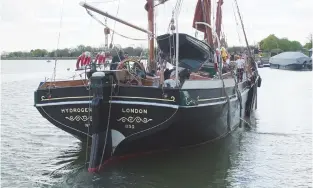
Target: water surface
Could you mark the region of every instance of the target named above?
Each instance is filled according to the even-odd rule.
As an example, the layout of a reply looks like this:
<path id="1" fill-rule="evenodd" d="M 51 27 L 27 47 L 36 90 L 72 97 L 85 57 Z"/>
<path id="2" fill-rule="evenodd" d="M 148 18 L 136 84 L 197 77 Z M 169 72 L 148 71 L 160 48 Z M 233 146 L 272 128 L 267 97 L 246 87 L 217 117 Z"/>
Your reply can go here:
<path id="1" fill-rule="evenodd" d="M 34 92 L 40 81 L 50 78 L 53 72 L 54 62 L 38 61 L 12 61 L 1 61 L 1 187 L 17 187 L 21 188 L 30 187 L 113 187 L 159 188 L 166 187 L 183 188 L 234 187 L 244 188 L 257 187 L 263 188 L 276 187 L 312 187 L 312 72 L 297 72 L 263 68 L 259 70 L 263 80 L 262 85 L 258 92 L 258 108 L 250 122 L 252 128 L 242 127 L 226 138 L 212 144 L 208 144 L 197 147 L 135 158 L 108 165 L 103 172 L 97 175 L 89 174 L 86 169 L 86 146 L 68 134 L 63 132 L 55 127 L 42 117 L 33 105 Z M 58 62 L 56 71 L 57 79 L 73 77 L 76 60 L 64 60 Z M 76 72 L 76 78 L 80 76 Z"/>

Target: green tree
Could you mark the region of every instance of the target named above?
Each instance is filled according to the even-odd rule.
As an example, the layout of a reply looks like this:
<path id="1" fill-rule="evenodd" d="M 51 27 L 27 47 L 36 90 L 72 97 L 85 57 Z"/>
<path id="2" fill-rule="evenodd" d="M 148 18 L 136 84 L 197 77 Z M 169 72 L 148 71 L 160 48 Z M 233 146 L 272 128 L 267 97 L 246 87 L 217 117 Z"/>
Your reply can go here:
<path id="1" fill-rule="evenodd" d="M 279 49 L 283 51 L 297 51 L 302 50 L 302 46 L 300 42 L 296 41 L 291 41 L 286 38 L 281 38 L 281 39 L 272 34 L 267 37 L 259 42 L 260 46 L 263 51 L 267 51 L 269 52 L 275 49 Z"/>
<path id="2" fill-rule="evenodd" d="M 290 51 L 291 49 L 291 42 L 286 38 L 281 38 L 283 39 L 278 39 L 278 45 L 277 49 L 278 48 L 284 51 Z"/>
<path id="3" fill-rule="evenodd" d="M 264 39 L 260 41 L 260 45 L 262 50 L 266 51 L 270 51 L 270 50 L 279 48 L 279 39 L 273 34 L 270 35 Z"/>
<path id="4" fill-rule="evenodd" d="M 293 51 L 297 51 L 302 50 L 302 46 L 300 42 L 296 41 L 291 41 L 291 50 Z"/>
<path id="5" fill-rule="evenodd" d="M 307 49 L 312 49 L 312 42 L 307 42 L 309 43 L 306 43 L 303 47 Z"/>
<path id="6" fill-rule="evenodd" d="M 44 56 L 48 55 L 48 51 L 44 49 L 34 49 L 36 50 L 32 50 L 30 51 L 31 55 L 31 56 L 36 57 L 46 57 Z"/>
<path id="7" fill-rule="evenodd" d="M 313 40 L 313 34 L 312 33 L 308 35 L 310 36 L 307 37 L 308 42 L 304 45 L 304 48 L 308 49 L 312 49 L 313 44 L 312 46 Z"/>

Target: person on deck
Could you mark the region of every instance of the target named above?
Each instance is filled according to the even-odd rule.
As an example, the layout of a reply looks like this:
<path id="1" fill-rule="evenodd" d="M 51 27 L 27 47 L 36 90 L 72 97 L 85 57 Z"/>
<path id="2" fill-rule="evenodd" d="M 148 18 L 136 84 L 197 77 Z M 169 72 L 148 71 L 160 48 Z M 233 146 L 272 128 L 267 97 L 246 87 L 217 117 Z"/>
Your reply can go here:
<path id="1" fill-rule="evenodd" d="M 102 53 L 98 52 L 95 58 L 95 63 L 98 64 L 100 63 L 100 56 L 101 54 Z"/>
<path id="2" fill-rule="evenodd" d="M 104 64 L 105 60 L 105 53 L 103 52 L 99 52 L 96 57 L 96 63 L 99 64 Z"/>
<path id="3" fill-rule="evenodd" d="M 101 59 L 99 63 L 100 64 L 105 64 L 106 59 L 106 55 L 105 52 L 101 52 Z"/>
<path id="4" fill-rule="evenodd" d="M 85 66 L 90 64 L 91 60 L 91 53 L 87 51 L 83 54 L 85 54 L 85 60 L 83 64 Z"/>
<path id="5" fill-rule="evenodd" d="M 125 58 L 124 53 L 121 51 L 119 51 L 117 55 L 112 58 L 112 61 L 110 66 L 110 70 L 116 70 L 117 67 L 119 62 L 123 61 Z"/>
<path id="6" fill-rule="evenodd" d="M 243 78 L 244 68 L 245 61 L 244 61 L 243 57 L 238 56 L 234 59 L 236 59 L 237 69 L 237 78 L 239 82 L 241 82 Z"/>
<path id="7" fill-rule="evenodd" d="M 85 60 L 86 56 L 85 58 L 85 53 L 83 52 L 78 58 L 76 64 L 76 69 L 80 69 L 84 64 Z"/>
<path id="8" fill-rule="evenodd" d="M 124 53 L 124 57 L 126 60 L 129 56 L 127 52 Z"/>

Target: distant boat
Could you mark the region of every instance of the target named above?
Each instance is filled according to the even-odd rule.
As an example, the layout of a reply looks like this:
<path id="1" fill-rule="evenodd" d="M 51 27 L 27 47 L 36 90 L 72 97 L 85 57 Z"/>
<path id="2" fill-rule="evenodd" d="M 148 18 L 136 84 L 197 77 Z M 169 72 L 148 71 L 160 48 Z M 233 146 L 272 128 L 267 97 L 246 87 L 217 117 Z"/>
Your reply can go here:
<path id="1" fill-rule="evenodd" d="M 312 58 L 307 56 L 304 54 L 300 52 L 284 52 L 270 58 L 269 63 L 270 61 L 270 67 L 273 68 L 277 69 L 294 70 L 312 70 Z"/>
<path id="2" fill-rule="evenodd" d="M 47 62 L 51 62 L 51 60 L 47 60 Z"/>
<path id="3" fill-rule="evenodd" d="M 270 67 L 269 60 L 269 58 L 260 57 L 258 61 L 257 62 L 258 68 L 269 67 Z"/>

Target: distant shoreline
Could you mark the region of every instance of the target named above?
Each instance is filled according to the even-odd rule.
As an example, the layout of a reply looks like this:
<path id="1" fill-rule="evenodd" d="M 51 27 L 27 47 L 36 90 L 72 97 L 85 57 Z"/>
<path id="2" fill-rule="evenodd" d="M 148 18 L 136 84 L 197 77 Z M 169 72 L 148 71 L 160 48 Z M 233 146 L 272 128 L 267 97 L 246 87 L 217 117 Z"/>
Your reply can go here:
<path id="1" fill-rule="evenodd" d="M 55 57 L 1 57 L 1 60 L 51 60 L 51 61 L 55 60 Z M 76 57 L 59 57 L 56 59 L 61 60 L 75 60 L 78 58 Z"/>

